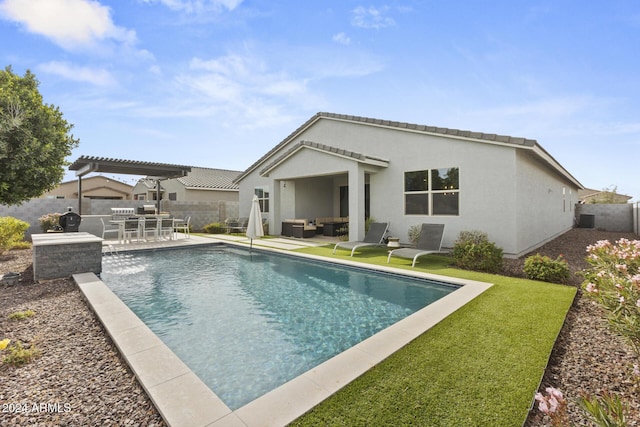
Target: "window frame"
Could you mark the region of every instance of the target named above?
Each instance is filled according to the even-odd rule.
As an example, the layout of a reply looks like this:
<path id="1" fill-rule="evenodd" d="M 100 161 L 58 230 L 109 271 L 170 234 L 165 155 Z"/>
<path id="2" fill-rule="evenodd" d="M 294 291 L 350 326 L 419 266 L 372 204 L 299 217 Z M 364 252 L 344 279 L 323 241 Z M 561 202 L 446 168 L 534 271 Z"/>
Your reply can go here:
<path id="1" fill-rule="evenodd" d="M 259 186 L 254 188 L 254 193 L 258 198 L 261 213 L 269 213 L 270 202 L 269 201 L 270 192 L 268 186 Z M 261 192 L 261 194 L 258 193 Z M 265 208 L 266 205 L 266 210 Z"/>
<path id="2" fill-rule="evenodd" d="M 447 168 L 431 168 L 420 170 L 412 170 L 403 172 L 403 193 L 404 215 L 407 216 L 460 216 L 460 206 L 459 202 L 460 192 L 459 167 L 449 167 Z M 434 173 L 440 174 L 440 171 L 446 171 L 448 179 L 449 172 L 456 169 L 458 175 L 455 179 L 455 186 L 434 189 Z M 407 203 L 408 196 L 419 196 L 424 195 L 425 199 L 423 205 L 426 205 L 426 212 L 418 212 L 408 211 L 408 206 L 414 207 L 419 204 L 414 203 L 410 204 Z M 449 195 L 456 195 L 455 205 L 455 213 L 446 213 L 447 205 L 440 202 L 440 196 L 446 196 Z M 415 177 L 421 175 L 426 178 L 426 187 L 415 182 Z M 414 181 L 408 181 L 409 174 L 414 174 Z M 412 187 L 417 189 L 411 191 Z"/>

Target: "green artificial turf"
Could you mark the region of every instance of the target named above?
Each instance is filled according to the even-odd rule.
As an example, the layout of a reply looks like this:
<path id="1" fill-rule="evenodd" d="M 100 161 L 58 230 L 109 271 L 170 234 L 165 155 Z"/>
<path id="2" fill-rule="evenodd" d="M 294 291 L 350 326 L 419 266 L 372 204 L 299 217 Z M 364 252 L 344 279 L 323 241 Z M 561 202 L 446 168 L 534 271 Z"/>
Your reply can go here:
<path id="1" fill-rule="evenodd" d="M 572 303 L 576 290 L 572 287 L 454 269 L 448 266 L 450 258 L 441 256 L 428 256 L 420 259 L 415 270 L 448 276 L 493 283 L 493 287 L 297 420 L 291 425 L 298 426 L 378 426 L 385 425 L 450 426 L 522 426 L 547 363 L 556 338 Z M 386 249 L 368 248 L 360 251 L 356 257 L 358 261 L 386 265 Z M 349 252 L 340 250 L 334 257 L 329 247 L 303 249 L 298 251 L 333 258 L 350 259 Z M 410 269 L 410 260 L 394 258 L 391 266 Z"/>

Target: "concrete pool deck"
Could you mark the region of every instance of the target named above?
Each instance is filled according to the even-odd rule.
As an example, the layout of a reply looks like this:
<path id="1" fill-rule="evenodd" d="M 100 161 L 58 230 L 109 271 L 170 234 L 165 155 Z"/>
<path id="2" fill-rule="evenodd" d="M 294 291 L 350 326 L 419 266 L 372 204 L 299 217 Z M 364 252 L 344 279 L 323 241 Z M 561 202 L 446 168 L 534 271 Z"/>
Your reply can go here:
<path id="1" fill-rule="evenodd" d="M 295 254 L 302 257 L 406 275 L 410 275 L 463 285 L 457 290 L 327 361 L 234 411 L 229 408 L 93 273 L 75 274 L 74 279 L 92 309 L 168 425 L 172 426 L 247 427 L 270 426 L 283 426 L 293 421 L 454 312 L 489 288 L 491 284 L 451 278 L 381 266 L 374 266 L 353 261 L 334 260 L 303 254 Z M 225 236 L 219 239 L 192 236 L 192 238 L 154 244 L 114 246 L 105 245 L 105 252 L 161 248 L 176 246 L 210 244 L 224 241 L 226 245 L 247 247 L 248 239 L 241 236 Z M 321 245 L 328 243 L 295 241 L 277 238 L 254 241 L 255 248 L 292 255 L 289 246 Z"/>

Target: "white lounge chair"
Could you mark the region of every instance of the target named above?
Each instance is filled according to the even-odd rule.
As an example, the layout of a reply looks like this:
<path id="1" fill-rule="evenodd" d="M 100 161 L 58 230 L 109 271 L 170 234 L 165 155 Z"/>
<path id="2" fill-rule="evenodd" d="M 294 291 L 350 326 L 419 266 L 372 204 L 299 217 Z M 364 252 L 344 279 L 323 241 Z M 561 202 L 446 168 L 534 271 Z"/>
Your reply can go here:
<path id="1" fill-rule="evenodd" d="M 441 248 L 444 231 L 444 224 L 422 224 L 420 236 L 419 237 L 415 248 L 403 248 L 392 250 L 389 254 L 387 262 L 388 264 L 391 257 L 394 256 L 405 258 L 413 259 L 412 267 L 415 267 L 415 264 L 418 257 L 429 254 L 437 253 L 441 252 Z"/>
<path id="2" fill-rule="evenodd" d="M 334 255 L 337 248 L 340 247 L 346 249 L 351 249 L 351 256 L 353 256 L 356 249 L 365 246 L 380 246 L 383 242 L 383 240 L 388 230 L 389 223 L 372 223 L 370 226 L 368 231 L 365 236 L 364 240 L 360 241 L 339 242 L 334 246 L 333 253 Z"/>

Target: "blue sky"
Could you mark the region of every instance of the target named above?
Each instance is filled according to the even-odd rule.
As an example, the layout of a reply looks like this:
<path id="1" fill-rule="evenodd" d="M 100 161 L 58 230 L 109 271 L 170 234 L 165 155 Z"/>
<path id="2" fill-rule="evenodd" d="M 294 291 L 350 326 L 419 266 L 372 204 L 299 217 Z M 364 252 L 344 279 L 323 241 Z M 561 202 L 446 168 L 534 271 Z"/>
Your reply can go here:
<path id="1" fill-rule="evenodd" d="M 535 139 L 587 188 L 616 188 L 640 201 L 640 4 L 635 1 L 447 1 L 374 1 L 160 0 L 0 0 L 0 66 L 11 65 L 20 76 L 29 68 L 37 77 L 46 103 L 58 105 L 81 143 L 68 160 L 87 155 L 237 170 L 245 169 L 318 111 L 355 115 Z"/>

